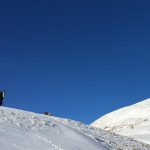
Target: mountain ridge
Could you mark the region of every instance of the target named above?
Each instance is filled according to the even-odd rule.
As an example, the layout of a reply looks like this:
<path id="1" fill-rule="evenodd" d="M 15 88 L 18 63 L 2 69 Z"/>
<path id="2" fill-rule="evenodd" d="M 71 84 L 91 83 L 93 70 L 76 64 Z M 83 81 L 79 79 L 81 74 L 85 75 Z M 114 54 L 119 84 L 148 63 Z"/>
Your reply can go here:
<path id="1" fill-rule="evenodd" d="M 150 145 L 145 144 L 134 140 L 130 138 L 122 136 L 99 129 L 93 127 L 74 120 L 60 118 L 51 116 L 47 116 L 42 114 L 38 114 L 31 112 L 24 111 L 5 107 L 0 107 L 0 141 L 1 149 L 10 150 L 42 150 L 40 149 L 47 150 L 78 150 L 76 149 L 85 150 L 89 149 L 96 150 L 118 150 L 116 149 L 130 150 L 137 149 L 146 150 L 150 149 Z"/>
<path id="2" fill-rule="evenodd" d="M 101 128 L 102 129 L 116 133 L 121 135 L 128 136 L 140 141 L 150 144 L 150 103 L 150 98 L 147 99 L 129 106 L 124 107 L 109 113 L 101 117 L 95 121 L 91 124 L 92 126 Z"/>

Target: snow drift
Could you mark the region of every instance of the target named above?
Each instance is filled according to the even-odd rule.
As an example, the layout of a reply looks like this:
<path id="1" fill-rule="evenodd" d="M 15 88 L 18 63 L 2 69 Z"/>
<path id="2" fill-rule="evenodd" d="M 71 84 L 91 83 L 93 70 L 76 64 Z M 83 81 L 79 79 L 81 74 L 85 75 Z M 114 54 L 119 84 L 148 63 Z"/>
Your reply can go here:
<path id="1" fill-rule="evenodd" d="M 106 131 L 89 126 L 83 124 L 83 123 L 67 119 L 63 119 L 55 117 L 47 116 L 30 112 L 8 108 L 0 107 L 0 150 L 58 150 L 114 150 L 121 149 L 126 150 L 130 150 L 137 149 L 146 150 L 150 149 L 149 145 L 144 144 L 136 141 L 131 138 L 116 135 L 115 133 L 110 133 Z"/>
<path id="2" fill-rule="evenodd" d="M 113 112 L 107 114 L 103 116 L 102 117 L 91 124 L 92 126 L 97 127 L 122 135 L 128 136 L 140 141 L 150 144 L 150 99 L 146 99 L 146 100 L 137 103 L 133 105 L 122 108 Z"/>

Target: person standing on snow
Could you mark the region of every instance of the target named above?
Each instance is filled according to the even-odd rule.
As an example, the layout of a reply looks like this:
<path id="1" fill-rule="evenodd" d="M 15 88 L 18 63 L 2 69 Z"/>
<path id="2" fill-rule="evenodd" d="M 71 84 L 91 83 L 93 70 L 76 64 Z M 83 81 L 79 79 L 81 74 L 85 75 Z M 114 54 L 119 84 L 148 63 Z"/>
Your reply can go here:
<path id="1" fill-rule="evenodd" d="M 0 106 L 4 105 L 3 104 L 4 98 L 4 91 L 0 91 Z"/>

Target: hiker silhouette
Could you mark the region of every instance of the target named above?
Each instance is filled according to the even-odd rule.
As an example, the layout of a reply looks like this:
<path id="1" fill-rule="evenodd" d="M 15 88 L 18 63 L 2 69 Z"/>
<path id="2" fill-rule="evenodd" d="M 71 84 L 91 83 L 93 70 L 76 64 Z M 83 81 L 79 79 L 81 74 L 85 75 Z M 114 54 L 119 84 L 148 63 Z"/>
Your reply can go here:
<path id="1" fill-rule="evenodd" d="M 5 92 L 4 91 L 0 91 L 0 106 L 4 105 L 3 104 L 4 98 L 4 94 Z"/>

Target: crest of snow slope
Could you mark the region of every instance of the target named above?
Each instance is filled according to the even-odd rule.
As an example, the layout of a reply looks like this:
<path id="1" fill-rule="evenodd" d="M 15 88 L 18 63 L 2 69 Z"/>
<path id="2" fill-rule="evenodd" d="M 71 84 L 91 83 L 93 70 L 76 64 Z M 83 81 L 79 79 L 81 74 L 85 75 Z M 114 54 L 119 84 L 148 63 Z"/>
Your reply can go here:
<path id="1" fill-rule="evenodd" d="M 38 114 L 19 110 L 4 107 L 0 107 L 0 150 L 58 150 L 114 150 L 121 149 L 126 150 L 130 150 L 137 149 L 146 150 L 150 149 L 150 146 L 143 143 L 138 142 L 130 138 L 119 136 L 114 133 L 110 133 L 106 131 L 82 124 L 81 122 L 77 122 L 72 120 L 53 117 Z"/>
<path id="2" fill-rule="evenodd" d="M 107 114 L 103 116 L 91 124 L 92 126 L 101 128 L 109 131 L 114 132 L 118 134 L 128 136 L 140 141 L 150 144 L 150 99 L 147 99 L 143 101 L 130 106 L 125 107 L 117 110 L 113 112 Z"/>

